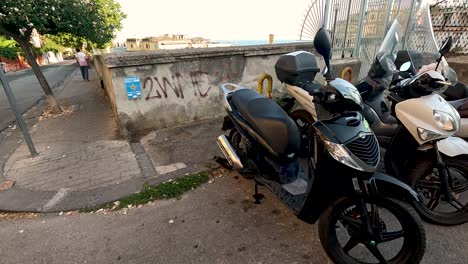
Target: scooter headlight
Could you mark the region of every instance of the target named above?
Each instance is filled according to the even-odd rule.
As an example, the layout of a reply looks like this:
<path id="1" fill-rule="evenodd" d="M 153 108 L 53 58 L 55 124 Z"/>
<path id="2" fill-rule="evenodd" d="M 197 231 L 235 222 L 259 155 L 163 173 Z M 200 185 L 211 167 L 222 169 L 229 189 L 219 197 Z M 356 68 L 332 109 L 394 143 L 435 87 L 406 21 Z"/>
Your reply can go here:
<path id="1" fill-rule="evenodd" d="M 332 142 L 325 140 L 324 143 L 328 151 L 333 158 L 339 162 L 353 168 L 357 170 L 364 171 L 364 170 L 349 154 L 345 147 L 341 144 L 332 143 Z"/>
<path id="2" fill-rule="evenodd" d="M 433 112 L 433 116 L 436 123 L 439 127 L 440 128 L 447 131 L 453 131 L 457 130 L 457 124 L 454 117 L 453 118 L 450 114 L 440 111 L 434 110 Z"/>

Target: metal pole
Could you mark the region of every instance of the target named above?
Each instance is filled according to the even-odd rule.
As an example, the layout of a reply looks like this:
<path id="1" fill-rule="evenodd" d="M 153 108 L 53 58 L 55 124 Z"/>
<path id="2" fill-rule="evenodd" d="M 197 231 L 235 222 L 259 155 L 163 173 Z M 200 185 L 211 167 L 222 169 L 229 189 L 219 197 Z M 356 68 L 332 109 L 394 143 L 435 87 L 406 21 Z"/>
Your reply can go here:
<path id="1" fill-rule="evenodd" d="M 335 9 L 335 14 L 333 26 L 332 44 L 332 48 L 334 48 L 335 41 L 336 31 L 336 25 L 337 19 L 339 8 L 339 7 L 338 5 Z"/>
<path id="2" fill-rule="evenodd" d="M 326 0 L 325 3 L 324 21 L 323 27 L 326 29 L 328 29 L 330 16 L 331 6 L 331 0 Z"/>
<path id="3" fill-rule="evenodd" d="M 359 24 L 357 35 L 356 43 L 355 44 L 355 48 L 353 52 L 353 57 L 359 57 L 361 41 L 362 41 L 363 29 L 365 19 L 367 11 L 367 1 L 369 0 L 361 0 L 361 15 L 360 19 Z"/>
<path id="4" fill-rule="evenodd" d="M 16 119 L 21 130 L 28 147 L 33 157 L 38 155 L 31 138 L 27 128 L 27 126 L 22 117 L 22 115 L 19 111 L 17 107 L 15 98 L 13 94 L 10 86 L 5 74 L 4 74 L 3 70 L 0 70 L 0 82 L 1 82 L 4 89 L 6 95 L 9 101 L 11 108 L 14 113 L 16 117 Z"/>
<path id="5" fill-rule="evenodd" d="M 346 41 L 348 32 L 349 22 L 350 16 L 351 4 L 351 0 L 349 0 L 347 16 L 345 32 L 344 34 L 343 45 L 342 58 L 344 58 L 344 49 L 346 45 Z"/>
<path id="6" fill-rule="evenodd" d="M 385 21 L 383 30 L 382 39 L 385 37 L 387 31 L 388 25 L 390 18 L 390 14 L 393 8 L 394 2 L 394 0 L 390 0 L 387 7 L 387 12 Z"/>
<path id="7" fill-rule="evenodd" d="M 399 0 L 398 9 L 397 10 L 396 15 L 397 17 L 400 13 L 401 5 L 401 2 L 404 0 Z"/>
<path id="8" fill-rule="evenodd" d="M 408 19 L 407 25 L 405 30 L 404 35 L 402 46 L 402 49 L 406 49 L 407 47 L 407 43 L 410 29 L 412 25 L 412 19 L 414 6 L 416 1 L 419 1 L 417 0 L 413 0 L 412 2 L 411 0 L 411 5 L 409 14 Z"/>

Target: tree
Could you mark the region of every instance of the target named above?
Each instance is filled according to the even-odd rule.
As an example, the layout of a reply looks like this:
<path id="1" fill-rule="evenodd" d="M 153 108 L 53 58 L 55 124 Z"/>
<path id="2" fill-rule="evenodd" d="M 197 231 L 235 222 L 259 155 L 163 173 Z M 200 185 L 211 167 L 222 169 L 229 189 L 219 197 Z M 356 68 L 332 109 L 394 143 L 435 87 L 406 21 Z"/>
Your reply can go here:
<path id="1" fill-rule="evenodd" d="M 99 45 L 103 45 L 111 40 L 117 30 L 121 29 L 121 21 L 125 18 L 125 14 L 120 11 L 120 5 L 113 0 L 45 0 L 41 1 L 33 0 L 3 0 L 0 4 L 0 34 L 14 39 L 22 49 L 26 58 L 37 78 L 44 92 L 52 110 L 56 112 L 62 112 L 48 83 L 38 65 L 30 41 L 31 35 L 34 28 L 41 34 L 58 35 L 62 33 L 68 33 L 78 37 L 82 37 L 94 42 Z"/>

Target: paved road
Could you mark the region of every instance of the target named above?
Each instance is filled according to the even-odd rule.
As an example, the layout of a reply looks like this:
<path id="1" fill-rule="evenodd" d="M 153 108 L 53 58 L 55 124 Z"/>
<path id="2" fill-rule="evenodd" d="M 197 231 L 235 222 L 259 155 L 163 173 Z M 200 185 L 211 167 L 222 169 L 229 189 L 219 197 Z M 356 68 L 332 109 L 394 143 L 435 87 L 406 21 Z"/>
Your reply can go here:
<path id="1" fill-rule="evenodd" d="M 154 205 L 147 205 L 139 209 L 132 209 L 125 215 L 121 212 L 106 214 L 81 214 L 69 216 L 48 215 L 33 219 L 11 220 L 0 220 L 0 247 L 1 263 L 194 263 L 264 263 L 331 263 L 321 247 L 317 232 L 317 226 L 305 224 L 292 215 L 285 207 L 262 188 L 261 192 L 267 196 L 262 205 L 257 206 L 252 203 L 253 182 L 229 174 L 184 195 L 181 200 L 159 201 Z M 468 225 L 453 227 L 443 227 L 426 225 L 428 240 L 427 248 L 423 263 L 444 263 L 449 264 L 468 263 Z"/>
<path id="2" fill-rule="evenodd" d="M 34 74 L 31 69 L 22 71 L 7 73 L 7 77 L 9 81 L 18 104 L 20 111 L 25 112 L 38 102 L 44 94 Z M 64 62 L 41 67 L 53 90 L 59 87 L 61 83 L 69 73 L 77 67 L 75 61 L 64 61 Z M 15 120 L 14 115 L 12 112 L 7 98 L 2 87 L 0 87 L 0 131 L 6 128 L 11 122 Z"/>

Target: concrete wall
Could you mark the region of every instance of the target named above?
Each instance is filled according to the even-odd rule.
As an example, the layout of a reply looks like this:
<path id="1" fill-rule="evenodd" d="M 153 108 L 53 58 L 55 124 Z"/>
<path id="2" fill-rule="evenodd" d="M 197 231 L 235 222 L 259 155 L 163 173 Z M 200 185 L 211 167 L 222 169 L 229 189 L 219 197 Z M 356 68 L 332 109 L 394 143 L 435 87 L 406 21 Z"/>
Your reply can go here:
<path id="1" fill-rule="evenodd" d="M 181 125 L 201 120 L 225 115 L 220 96 L 219 85 L 225 82 L 235 83 L 249 88 L 256 89 L 259 76 L 264 73 L 270 74 L 274 78 L 273 97 L 282 96 L 286 91 L 283 85 L 276 78 L 274 66 L 280 55 L 297 50 L 312 50 L 311 42 L 300 44 L 288 44 L 189 50 L 161 51 L 115 54 L 107 54 L 96 56 L 96 68 L 102 79 L 113 108 L 123 136 L 137 138 L 152 130 Z M 142 98 L 134 100 L 127 100 L 124 78 L 128 76 L 138 76 L 141 82 Z M 359 65 L 354 59 L 335 63 L 336 72 L 341 72 L 342 67 L 352 65 L 355 73 L 359 71 Z M 323 61 L 319 60 L 320 66 L 323 67 Z M 318 75 L 318 79 L 324 79 Z"/>

